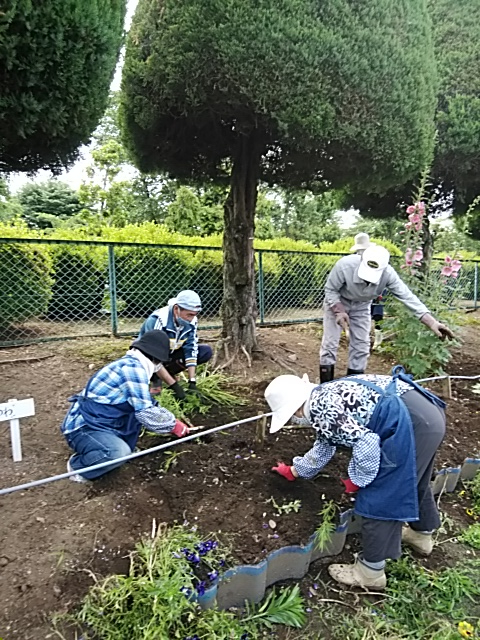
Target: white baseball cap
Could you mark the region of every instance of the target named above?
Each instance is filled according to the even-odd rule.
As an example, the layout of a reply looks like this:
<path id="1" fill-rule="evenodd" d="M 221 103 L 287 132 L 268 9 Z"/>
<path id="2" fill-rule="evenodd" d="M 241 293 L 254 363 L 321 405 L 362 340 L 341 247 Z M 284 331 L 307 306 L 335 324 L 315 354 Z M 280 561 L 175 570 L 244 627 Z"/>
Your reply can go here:
<path id="1" fill-rule="evenodd" d="M 382 274 L 388 265 L 389 263 L 390 254 L 386 248 L 378 245 L 370 245 L 363 253 L 358 270 L 358 277 L 370 283 L 377 284 L 380 280 Z"/>
<path id="2" fill-rule="evenodd" d="M 360 233 L 354 236 L 354 245 L 350 248 L 350 252 L 362 250 L 366 250 L 370 245 L 370 241 L 368 233 Z"/>
<path id="3" fill-rule="evenodd" d="M 312 390 L 319 385 L 310 382 L 306 373 L 303 378 L 293 375 L 282 375 L 272 380 L 265 391 L 265 398 L 273 413 L 271 421 L 270 433 L 274 433 L 281 429 L 310 396 Z"/>
<path id="4" fill-rule="evenodd" d="M 173 298 L 168 301 L 169 306 L 177 305 L 183 309 L 196 312 L 200 312 L 202 309 L 201 301 L 199 295 L 195 291 L 189 290 L 184 290 L 179 292 L 177 296 Z"/>

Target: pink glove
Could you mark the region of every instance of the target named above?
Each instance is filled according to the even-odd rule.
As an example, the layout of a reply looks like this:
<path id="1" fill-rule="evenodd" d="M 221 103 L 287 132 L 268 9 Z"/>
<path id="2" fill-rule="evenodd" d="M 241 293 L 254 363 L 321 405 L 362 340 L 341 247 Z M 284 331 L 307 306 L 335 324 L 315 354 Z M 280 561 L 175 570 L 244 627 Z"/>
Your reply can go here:
<path id="1" fill-rule="evenodd" d="M 272 467 L 272 471 L 274 471 L 286 478 L 289 481 L 294 481 L 296 478 L 293 474 L 290 466 L 282 462 L 277 462 L 278 466 L 274 467 Z"/>
<path id="2" fill-rule="evenodd" d="M 349 317 L 344 306 L 340 301 L 330 307 L 332 311 L 335 315 L 336 323 L 338 324 L 345 330 L 349 327 Z"/>
<path id="3" fill-rule="evenodd" d="M 181 438 L 189 434 L 189 428 L 183 423 L 177 419 L 174 427 L 171 432 L 172 433 L 178 437 Z"/>
<path id="4" fill-rule="evenodd" d="M 346 479 L 340 479 L 343 484 L 344 484 L 345 488 L 345 493 L 348 494 L 352 494 L 358 491 L 360 487 L 355 484 L 348 478 Z"/>
<path id="5" fill-rule="evenodd" d="M 421 317 L 420 321 L 425 325 L 442 340 L 444 340 L 448 337 L 450 339 L 454 339 L 455 336 L 449 327 L 439 322 L 430 314 L 426 313 Z"/>

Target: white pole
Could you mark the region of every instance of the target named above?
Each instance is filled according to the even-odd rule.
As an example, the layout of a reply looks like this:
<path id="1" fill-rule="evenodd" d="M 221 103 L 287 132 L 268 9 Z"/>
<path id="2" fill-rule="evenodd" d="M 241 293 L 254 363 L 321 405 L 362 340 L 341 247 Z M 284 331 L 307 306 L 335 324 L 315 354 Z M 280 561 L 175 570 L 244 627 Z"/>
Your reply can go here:
<path id="1" fill-rule="evenodd" d="M 10 426 L 11 442 L 13 461 L 18 462 L 22 460 L 21 436 L 20 431 L 20 424 L 19 419 L 11 419 L 10 422 Z M 8 402 L 16 402 L 16 399 L 9 399 Z"/>

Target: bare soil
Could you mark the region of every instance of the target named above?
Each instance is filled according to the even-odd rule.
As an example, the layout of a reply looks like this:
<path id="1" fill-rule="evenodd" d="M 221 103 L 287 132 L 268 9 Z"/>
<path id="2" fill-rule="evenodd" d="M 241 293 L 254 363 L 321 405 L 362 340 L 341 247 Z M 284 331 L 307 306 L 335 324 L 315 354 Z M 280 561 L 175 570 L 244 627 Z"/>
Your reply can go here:
<path id="1" fill-rule="evenodd" d="M 166 474 L 162 471 L 165 455 L 153 454 L 131 463 L 88 486 L 66 480 L 0 497 L 0 602 L 0 637 L 5 639 L 38 640 L 52 638 L 50 619 L 53 612 L 74 608 L 92 583 L 91 571 L 99 576 L 127 570 L 129 553 L 141 536 L 150 533 L 153 519 L 167 523 L 188 521 L 207 534 L 213 531 L 231 541 L 235 563 L 257 562 L 269 551 L 282 546 L 306 542 L 318 523 L 318 514 L 327 500 L 334 500 L 344 509 L 352 506 L 338 479 L 346 473 L 348 458 L 340 452 L 316 480 L 289 483 L 269 470 L 279 459 L 290 463 L 292 456 L 306 452 L 313 442 L 313 431 L 306 429 L 282 431 L 258 444 L 255 425 L 247 424 L 176 447 L 175 451 L 184 452 Z M 0 487 L 7 487 L 64 472 L 69 451 L 58 428 L 68 407 L 67 397 L 82 388 L 92 372 L 104 363 L 121 355 L 129 340 L 82 339 L 0 350 L 1 402 L 11 398 L 35 397 L 36 416 L 22 420 L 23 462 L 12 463 L 7 423 L 0 423 Z M 318 355 L 321 327 L 314 324 L 260 329 L 261 352 L 256 353 L 252 367 L 236 370 L 236 382 L 248 399 L 248 405 L 230 412 L 217 408 L 196 421 L 200 425 L 215 426 L 266 411 L 263 392 L 270 379 L 289 370 L 299 374 L 307 372 L 312 380 L 318 379 Z M 472 393 L 470 381 L 453 382 L 453 396 L 448 405 L 449 430 L 438 456 L 438 467 L 461 465 L 465 457 L 480 453 L 480 396 Z M 450 374 L 473 375 L 480 373 L 478 326 L 470 325 L 464 329 L 464 343 L 449 367 Z M 279 504 L 301 499 L 300 513 L 276 516 L 271 497 Z M 372 354 L 368 370 L 387 374 L 393 363 Z M 445 503 L 451 517 L 464 514 L 465 508 L 452 500 Z M 346 345 L 342 345 L 337 376 L 346 372 Z M 162 441 L 159 437 L 144 436 L 139 446 L 146 449 Z M 440 395 L 442 388 L 435 382 L 430 387 Z M 273 530 L 267 524 L 272 518 L 277 525 Z M 350 547 L 343 552 L 350 557 Z"/>

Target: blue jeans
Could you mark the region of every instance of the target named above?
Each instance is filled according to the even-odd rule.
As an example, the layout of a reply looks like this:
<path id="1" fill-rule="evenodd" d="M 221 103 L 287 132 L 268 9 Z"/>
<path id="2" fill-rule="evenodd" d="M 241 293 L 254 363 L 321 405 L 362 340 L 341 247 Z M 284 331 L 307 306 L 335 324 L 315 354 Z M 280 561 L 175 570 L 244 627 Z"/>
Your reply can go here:
<path id="1" fill-rule="evenodd" d="M 112 432 L 98 429 L 92 429 L 88 427 L 83 427 L 65 436 L 68 444 L 75 453 L 70 460 L 71 469 L 76 470 L 119 458 L 127 455 L 131 453 L 130 447 L 123 439 Z M 89 480 L 96 478 L 123 464 L 123 462 L 118 462 L 99 469 L 80 474 L 85 478 Z"/>

